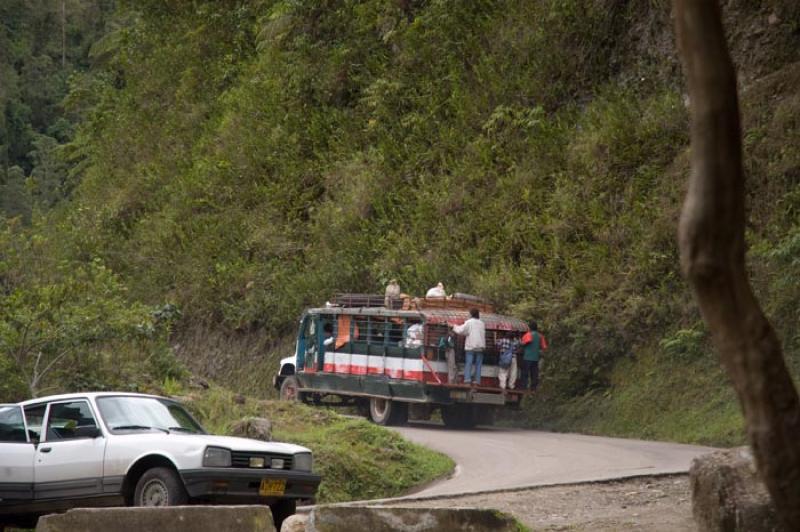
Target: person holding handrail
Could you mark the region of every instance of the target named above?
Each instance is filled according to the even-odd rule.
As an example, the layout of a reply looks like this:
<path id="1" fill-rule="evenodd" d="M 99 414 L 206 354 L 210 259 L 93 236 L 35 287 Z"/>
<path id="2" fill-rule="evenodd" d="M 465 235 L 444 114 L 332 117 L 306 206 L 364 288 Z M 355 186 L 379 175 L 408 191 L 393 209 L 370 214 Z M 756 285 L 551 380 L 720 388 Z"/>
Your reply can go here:
<path id="1" fill-rule="evenodd" d="M 527 391 L 529 376 L 531 383 L 531 390 L 536 392 L 539 382 L 539 362 L 541 352 L 548 350 L 548 344 L 544 336 L 538 332 L 538 326 L 537 322 L 532 320 L 529 325 L 530 330 L 524 334 L 521 341 L 523 348 L 523 353 L 521 383 L 521 388 Z"/>

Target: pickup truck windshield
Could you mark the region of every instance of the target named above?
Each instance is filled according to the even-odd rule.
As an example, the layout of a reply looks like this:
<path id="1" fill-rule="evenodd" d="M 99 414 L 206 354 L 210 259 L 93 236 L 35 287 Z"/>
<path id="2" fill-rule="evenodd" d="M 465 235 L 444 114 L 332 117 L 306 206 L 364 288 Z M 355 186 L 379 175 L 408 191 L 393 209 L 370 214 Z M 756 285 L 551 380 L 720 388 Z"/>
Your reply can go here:
<path id="1" fill-rule="evenodd" d="M 140 431 L 156 431 L 205 434 L 204 430 L 181 405 L 175 402 L 163 399 L 146 397 L 113 396 L 97 398 L 97 402 L 101 415 L 110 431 L 117 432 Z"/>

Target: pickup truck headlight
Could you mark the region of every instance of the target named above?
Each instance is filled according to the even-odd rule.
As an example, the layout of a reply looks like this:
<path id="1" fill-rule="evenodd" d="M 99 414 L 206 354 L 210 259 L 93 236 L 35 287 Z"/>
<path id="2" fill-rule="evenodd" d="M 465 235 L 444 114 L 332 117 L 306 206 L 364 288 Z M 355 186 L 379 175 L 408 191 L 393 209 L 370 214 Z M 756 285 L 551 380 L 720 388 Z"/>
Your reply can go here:
<path id="1" fill-rule="evenodd" d="M 311 453 L 299 453 L 294 455 L 293 469 L 301 471 L 311 472 L 312 470 L 313 461 Z"/>
<path id="2" fill-rule="evenodd" d="M 207 447 L 204 454 L 203 461 L 203 467 L 231 467 L 231 452 L 227 449 L 216 447 Z"/>

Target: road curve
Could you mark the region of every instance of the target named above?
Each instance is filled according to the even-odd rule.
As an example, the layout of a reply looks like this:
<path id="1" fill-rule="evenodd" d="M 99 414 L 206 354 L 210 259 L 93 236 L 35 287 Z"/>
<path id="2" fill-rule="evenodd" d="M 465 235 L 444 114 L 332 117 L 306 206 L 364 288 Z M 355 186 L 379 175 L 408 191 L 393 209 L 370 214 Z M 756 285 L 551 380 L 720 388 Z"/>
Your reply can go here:
<path id="1" fill-rule="evenodd" d="M 643 475 L 687 472 L 693 458 L 714 450 L 713 448 L 681 444 L 502 428 L 480 428 L 472 430 L 451 430 L 435 424 L 415 423 L 405 427 L 396 428 L 405 438 L 449 455 L 458 464 L 453 476 L 414 493 L 413 497 L 441 496 L 546 485 L 594 481 Z"/>

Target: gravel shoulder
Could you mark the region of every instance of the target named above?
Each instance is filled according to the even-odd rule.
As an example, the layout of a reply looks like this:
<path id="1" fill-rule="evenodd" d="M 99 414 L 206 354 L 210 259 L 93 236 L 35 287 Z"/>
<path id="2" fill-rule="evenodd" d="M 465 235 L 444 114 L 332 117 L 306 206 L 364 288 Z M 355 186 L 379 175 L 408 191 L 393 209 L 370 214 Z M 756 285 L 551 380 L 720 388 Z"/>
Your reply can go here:
<path id="1" fill-rule="evenodd" d="M 631 530 L 672 532 L 696 530 L 691 511 L 691 497 L 688 476 L 684 474 L 653 477 L 641 477 L 612 481 L 553 486 L 485 494 L 444 497 L 420 501 L 401 501 L 384 503 L 380 506 L 425 507 L 471 507 L 496 509 L 513 515 L 521 522 L 534 531 L 610 531 Z"/>

